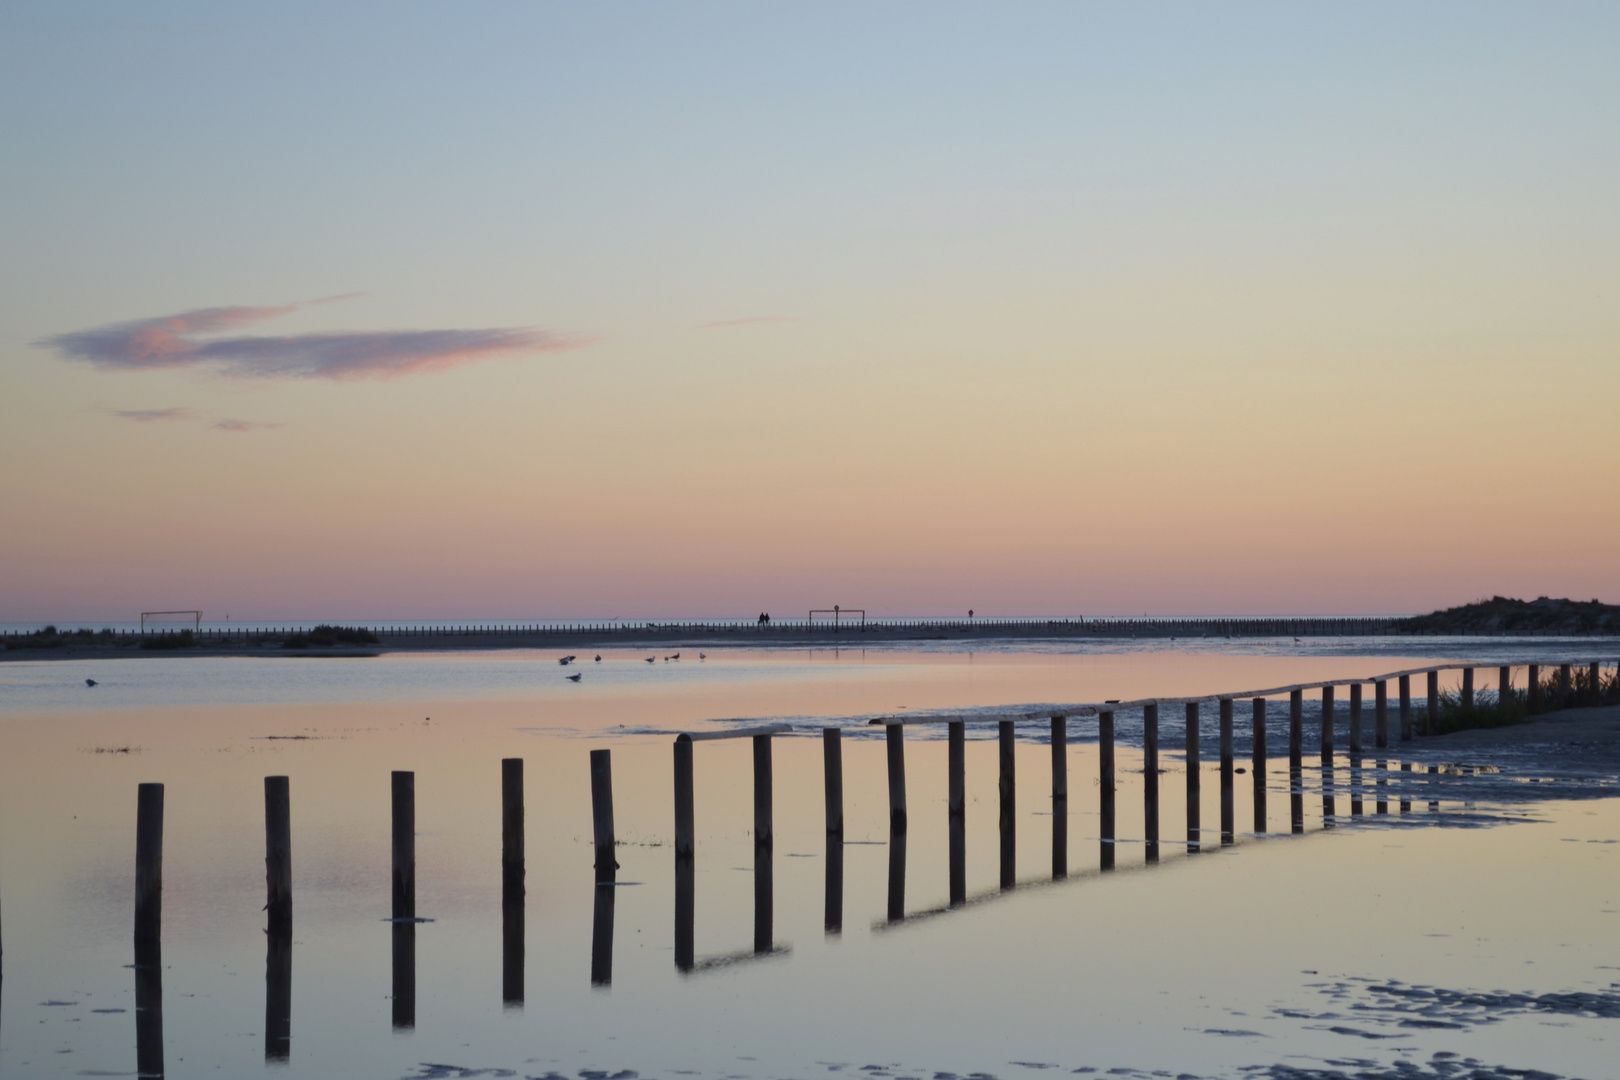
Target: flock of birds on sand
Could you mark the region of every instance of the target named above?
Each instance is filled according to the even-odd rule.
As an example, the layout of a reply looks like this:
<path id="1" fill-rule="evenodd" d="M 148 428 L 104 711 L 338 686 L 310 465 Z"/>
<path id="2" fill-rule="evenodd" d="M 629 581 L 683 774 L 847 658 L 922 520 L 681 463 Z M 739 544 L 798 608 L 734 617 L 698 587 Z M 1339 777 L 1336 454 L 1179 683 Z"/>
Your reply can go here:
<path id="1" fill-rule="evenodd" d="M 578 658 L 575 654 L 569 654 L 558 659 L 559 665 L 566 667 L 572 665 Z M 583 676 L 582 671 L 564 676 L 569 681 L 577 683 L 581 681 Z M 681 661 L 681 653 L 677 652 L 663 657 L 664 662 Z M 654 664 L 658 662 L 658 657 L 654 655 L 643 658 L 645 663 Z M 602 662 L 602 656 L 598 653 L 594 658 L 594 662 L 598 663 Z M 706 660 L 706 653 L 700 652 L 699 657 L 700 662 Z"/>

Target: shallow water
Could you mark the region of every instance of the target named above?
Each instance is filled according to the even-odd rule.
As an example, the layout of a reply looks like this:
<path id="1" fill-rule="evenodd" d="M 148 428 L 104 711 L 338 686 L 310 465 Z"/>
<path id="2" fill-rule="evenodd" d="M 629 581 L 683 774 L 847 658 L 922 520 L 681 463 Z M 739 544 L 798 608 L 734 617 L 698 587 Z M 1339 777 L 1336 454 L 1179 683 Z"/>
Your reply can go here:
<path id="1" fill-rule="evenodd" d="M 1203 717 L 1202 854 L 1186 856 L 1181 716 L 1162 718 L 1162 863 L 1144 866 L 1139 722 L 1121 716 L 1118 870 L 1099 873 L 1095 724 L 1071 721 L 1068 880 L 1051 883 L 1050 750 L 1033 724 L 1017 748 L 1017 889 L 999 889 L 995 732 L 970 727 L 967 751 L 967 905 L 950 910 L 944 743 L 937 728 L 908 728 L 903 920 L 889 919 L 894 897 L 883 743 L 870 728 L 845 743 L 846 838 L 841 933 L 828 934 L 820 740 L 776 739 L 771 953 L 757 958 L 750 745 L 744 740 L 697 743 L 696 971 L 675 968 L 670 731 L 724 727 L 724 717 L 863 716 L 1014 703 L 1207 693 L 1314 678 L 1363 676 L 1408 665 L 1404 656 L 1270 654 L 1252 645 L 1172 649 L 1155 644 L 1082 654 L 1045 649 L 728 652 L 668 661 L 615 652 L 568 684 L 552 653 L 490 653 L 338 660 L 153 659 L 0 665 L 0 887 L 6 950 L 0 1000 L 0 1072 L 7 1076 L 133 1075 L 137 1064 L 130 915 L 136 783 L 167 783 L 161 1040 L 168 1074 L 418 1076 L 589 1074 L 756 1076 L 995 1074 L 1087 1069 L 1215 1076 L 1382 1072 L 1405 1060 L 1435 1075 L 1464 1075 L 1466 1060 L 1570 1076 L 1618 1076 L 1610 1033 L 1620 1013 L 1620 811 L 1608 778 L 1505 756 L 1447 763 L 1419 746 L 1362 762 L 1362 815 L 1351 816 L 1349 760 L 1335 760 L 1331 817 L 1311 739 L 1302 784 L 1302 835 L 1291 836 L 1287 761 L 1268 762 L 1268 835 L 1254 836 L 1249 771 L 1236 778 L 1237 843 L 1222 851 L 1214 717 Z M 267 1066 L 262 776 L 291 777 L 295 906 L 288 1059 Z M 418 889 L 413 1027 L 396 1031 L 389 893 L 389 770 L 416 770 Z M 521 1007 L 504 1002 L 498 760 L 525 758 L 528 863 Z M 613 748 L 620 886 L 601 891 L 592 883 L 587 750 Z M 612 898 L 610 982 L 599 954 L 605 893 Z M 1270 716 L 1272 751 L 1286 748 L 1286 703 Z M 1239 711 L 1238 766 L 1248 767 L 1248 714 Z"/>

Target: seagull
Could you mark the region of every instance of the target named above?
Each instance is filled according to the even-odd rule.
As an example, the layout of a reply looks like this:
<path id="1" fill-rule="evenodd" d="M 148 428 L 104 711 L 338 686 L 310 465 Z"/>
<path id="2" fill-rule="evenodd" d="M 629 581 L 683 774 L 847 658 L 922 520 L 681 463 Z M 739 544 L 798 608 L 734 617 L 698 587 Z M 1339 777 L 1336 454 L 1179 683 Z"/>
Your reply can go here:
<path id="1" fill-rule="evenodd" d="M 652 664 L 656 662 L 656 657 L 648 657 L 644 659 L 646 663 Z"/>
<path id="2" fill-rule="evenodd" d="M 602 659 L 601 655 L 597 654 L 595 657 L 595 662 L 600 663 Z"/>
<path id="3" fill-rule="evenodd" d="M 582 678 L 582 673 L 576 673 L 576 674 L 564 676 L 566 679 L 578 683 Z"/>
<path id="4" fill-rule="evenodd" d="M 576 659 L 575 655 L 570 654 L 559 659 L 559 664 L 565 666 L 569 664 Z"/>
<path id="5" fill-rule="evenodd" d="M 678 652 L 675 654 L 673 654 L 672 659 L 679 661 L 682 655 Z"/>
<path id="6" fill-rule="evenodd" d="M 700 652 L 700 660 L 706 660 L 706 653 Z"/>
<path id="7" fill-rule="evenodd" d="M 97 681 L 90 678 L 86 678 L 85 681 L 87 687 L 93 687 L 98 685 Z"/>

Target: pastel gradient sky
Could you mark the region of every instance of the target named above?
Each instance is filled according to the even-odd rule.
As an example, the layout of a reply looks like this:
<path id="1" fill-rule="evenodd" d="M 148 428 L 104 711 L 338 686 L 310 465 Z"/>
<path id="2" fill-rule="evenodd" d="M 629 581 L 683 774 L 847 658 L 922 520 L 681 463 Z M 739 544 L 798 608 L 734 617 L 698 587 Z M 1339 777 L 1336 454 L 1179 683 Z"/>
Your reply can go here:
<path id="1" fill-rule="evenodd" d="M 235 619 L 745 615 L 841 604 L 877 613 L 1408 612 L 1499 594 L 1620 598 L 1620 9 L 1615 3 L 1091 4 L 119 4 L 17 0 L 0 17 L 0 620 L 128 619 L 143 608 L 196 607 Z"/>

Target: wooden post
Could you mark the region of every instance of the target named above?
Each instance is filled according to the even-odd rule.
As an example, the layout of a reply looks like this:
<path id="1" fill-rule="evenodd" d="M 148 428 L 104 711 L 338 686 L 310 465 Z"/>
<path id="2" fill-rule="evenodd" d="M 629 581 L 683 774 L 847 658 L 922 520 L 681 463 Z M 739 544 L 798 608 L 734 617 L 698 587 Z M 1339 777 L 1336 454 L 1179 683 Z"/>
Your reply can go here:
<path id="1" fill-rule="evenodd" d="M 886 734 L 890 819 L 890 832 L 905 832 L 907 828 L 907 808 L 904 751 L 904 726 L 900 723 L 885 724 Z"/>
<path id="2" fill-rule="evenodd" d="M 844 809 L 841 748 L 841 728 L 823 728 L 823 742 L 826 833 L 831 837 L 837 837 L 841 842 L 844 832 Z"/>
<path id="3" fill-rule="evenodd" d="M 1534 713 L 1539 711 L 1541 701 L 1540 670 L 1538 665 L 1533 664 L 1528 666 L 1527 677 L 1527 712 Z"/>
<path id="4" fill-rule="evenodd" d="M 395 770 L 392 774 L 392 913 L 395 920 L 415 918 L 414 859 L 414 772 Z"/>
<path id="5" fill-rule="evenodd" d="M 695 856 L 695 824 L 693 758 L 693 746 L 691 736 L 683 733 L 675 739 L 673 751 L 674 757 L 674 800 L 675 856 L 677 861 L 692 861 Z"/>
<path id="6" fill-rule="evenodd" d="M 1400 739 L 1403 743 L 1412 740 L 1414 736 L 1411 698 L 1410 675 L 1401 675 L 1398 681 L 1399 703 Z"/>
<path id="7" fill-rule="evenodd" d="M 1052 875 L 1055 880 L 1067 877 L 1067 834 L 1068 800 L 1067 749 L 1067 722 L 1065 716 L 1052 716 L 1051 721 L 1052 807 Z"/>
<path id="8" fill-rule="evenodd" d="M 1100 813 L 1100 866 L 1104 871 L 1113 869 L 1115 861 L 1116 819 L 1115 735 L 1115 716 L 1113 711 L 1101 711 L 1099 715 L 1099 775 Z"/>
<path id="9" fill-rule="evenodd" d="M 135 919 L 134 939 L 137 969 L 160 963 L 162 898 L 163 828 L 164 810 L 164 785 L 159 783 L 143 783 L 138 785 L 137 805 Z"/>
<path id="10" fill-rule="evenodd" d="M 267 918 L 270 934 L 283 935 L 290 933 L 292 922 L 292 897 L 290 839 L 290 801 L 288 776 L 269 776 L 264 779 L 265 814 L 266 828 Z"/>
<path id="11" fill-rule="evenodd" d="M 1303 832 L 1302 745 L 1303 715 L 1303 703 L 1302 690 L 1293 690 L 1290 696 L 1290 757 L 1289 762 L 1290 778 L 1290 813 L 1291 831 L 1296 834 Z"/>
<path id="12" fill-rule="evenodd" d="M 1600 663 L 1592 662 L 1589 666 L 1587 696 L 1589 703 L 1593 705 L 1599 704 L 1601 700 L 1601 678 Z"/>
<path id="13" fill-rule="evenodd" d="M 1357 683 L 1350 686 L 1350 701 L 1349 705 L 1350 715 L 1350 754 L 1359 756 L 1363 751 L 1362 738 L 1363 684 Z"/>
<path id="14" fill-rule="evenodd" d="M 1200 708 L 1197 702 L 1188 702 L 1185 708 L 1186 824 L 1187 850 L 1191 853 L 1199 852 L 1201 840 L 1201 767 L 1199 737 Z"/>
<path id="15" fill-rule="evenodd" d="M 962 721 L 949 721 L 948 726 L 948 814 L 949 836 L 949 893 L 951 906 L 965 903 L 965 726 Z"/>
<path id="16" fill-rule="evenodd" d="M 1267 699 L 1258 696 L 1252 700 L 1253 730 L 1251 771 L 1253 802 L 1253 833 L 1262 834 L 1267 831 L 1267 784 L 1268 758 L 1266 740 Z"/>
<path id="17" fill-rule="evenodd" d="M 1466 666 L 1462 671 L 1462 680 L 1461 684 L 1460 701 L 1463 708 L 1471 709 L 1474 704 L 1474 669 Z"/>
<path id="18" fill-rule="evenodd" d="M 1512 669 L 1508 666 L 1501 666 L 1498 672 L 1498 710 L 1507 708 L 1513 697 L 1512 688 Z"/>
<path id="19" fill-rule="evenodd" d="M 595 879 L 598 884 L 615 882 L 617 868 L 611 766 L 611 751 L 607 749 L 590 750 L 590 768 L 595 856 L 594 862 Z M 612 914 L 611 907 L 607 914 L 610 935 Z"/>
<path id="20" fill-rule="evenodd" d="M 772 749 L 771 734 L 753 735 L 754 795 L 754 832 L 756 845 L 763 845 L 768 848 L 773 845 L 773 802 Z"/>
<path id="21" fill-rule="evenodd" d="M 1016 857 L 1015 748 L 1015 730 L 1013 721 L 1000 721 L 998 725 L 999 759 L 1000 849 L 1000 884 L 1002 889 L 1011 889 L 1016 883 Z"/>
<path id="22" fill-rule="evenodd" d="M 1159 857 L 1158 713 L 1157 703 L 1144 705 L 1143 715 L 1144 741 L 1144 827 L 1145 858 L 1148 863 L 1157 862 Z"/>
<path id="23" fill-rule="evenodd" d="M 1425 726 L 1424 734 L 1428 737 L 1439 733 L 1439 670 L 1431 670 L 1426 673 L 1426 703 Z"/>
<path id="24" fill-rule="evenodd" d="M 1388 745 L 1388 707 L 1387 680 L 1379 680 L 1375 685 L 1375 746 L 1380 749 L 1385 749 Z"/>
<path id="25" fill-rule="evenodd" d="M 1322 707 L 1320 752 L 1324 762 L 1331 762 L 1334 747 L 1335 703 L 1335 688 L 1330 685 L 1322 687 Z"/>
<path id="26" fill-rule="evenodd" d="M 1558 698 L 1557 707 L 1561 709 L 1566 708 L 1570 705 L 1572 679 L 1571 664 L 1560 664 L 1558 678 Z"/>
<path id="27" fill-rule="evenodd" d="M 1234 798 L 1233 786 L 1234 774 L 1233 745 L 1233 701 L 1227 697 L 1219 700 L 1220 780 L 1221 845 L 1228 846 L 1235 842 Z"/>
<path id="28" fill-rule="evenodd" d="M 501 760 L 502 802 L 502 850 L 503 906 L 523 905 L 525 896 L 525 825 L 523 767 L 523 758 L 506 758 Z"/>

